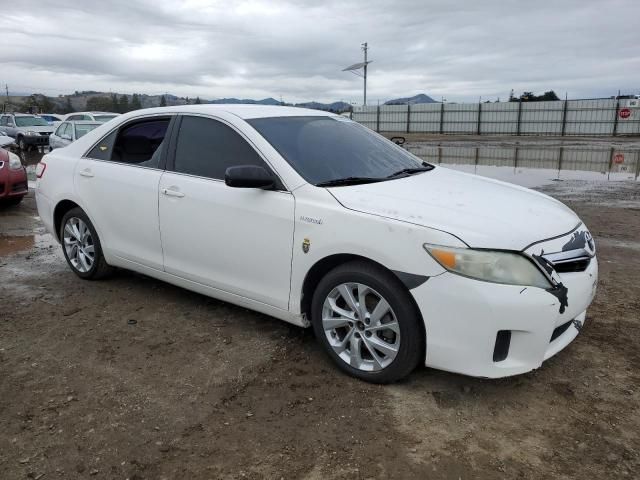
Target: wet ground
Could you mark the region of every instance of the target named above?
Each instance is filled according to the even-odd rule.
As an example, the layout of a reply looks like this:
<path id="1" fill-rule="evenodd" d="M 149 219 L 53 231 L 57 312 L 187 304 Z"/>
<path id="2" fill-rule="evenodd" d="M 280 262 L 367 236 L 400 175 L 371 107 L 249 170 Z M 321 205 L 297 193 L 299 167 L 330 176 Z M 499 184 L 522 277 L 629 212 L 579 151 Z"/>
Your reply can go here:
<path id="1" fill-rule="evenodd" d="M 640 470 L 640 327 L 640 184 L 632 182 L 565 182 L 553 182 L 543 189 L 577 210 L 597 240 L 601 275 L 596 298 L 581 334 L 572 344 L 533 373 L 502 380 L 482 380 L 421 368 L 399 385 L 372 386 L 342 375 L 329 363 L 315 343 L 312 332 L 123 270 L 106 281 L 82 282 L 66 266 L 58 245 L 41 229 L 32 195 L 19 206 L 0 210 L 0 477 L 4 479 L 169 479 L 250 478 L 254 479 L 413 478 L 445 479 L 638 478 Z"/>

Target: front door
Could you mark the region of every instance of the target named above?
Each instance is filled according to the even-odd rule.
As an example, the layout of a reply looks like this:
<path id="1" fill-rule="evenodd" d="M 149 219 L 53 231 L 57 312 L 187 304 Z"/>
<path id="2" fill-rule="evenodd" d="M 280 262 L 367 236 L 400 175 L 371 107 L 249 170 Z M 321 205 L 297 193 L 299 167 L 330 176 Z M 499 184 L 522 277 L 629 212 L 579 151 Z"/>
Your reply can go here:
<path id="1" fill-rule="evenodd" d="M 294 218 L 294 196 L 283 189 L 269 190 L 227 187 L 223 179 L 227 167 L 237 165 L 259 165 L 271 171 L 269 167 L 249 143 L 235 130 L 221 121 L 199 116 L 183 116 L 180 126 L 172 169 L 163 175 L 160 182 L 159 211 L 165 271 L 169 273 L 227 292 L 283 309 L 288 309 Z"/>

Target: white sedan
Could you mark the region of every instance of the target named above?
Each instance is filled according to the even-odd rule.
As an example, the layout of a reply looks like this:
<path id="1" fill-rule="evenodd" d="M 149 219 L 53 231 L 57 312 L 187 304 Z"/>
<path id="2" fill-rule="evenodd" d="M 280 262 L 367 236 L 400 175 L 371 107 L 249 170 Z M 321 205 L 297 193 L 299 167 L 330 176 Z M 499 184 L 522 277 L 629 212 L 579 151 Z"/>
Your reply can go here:
<path id="1" fill-rule="evenodd" d="M 427 164 L 381 136 L 343 117 L 313 110 L 283 107 L 234 105 L 199 105 L 137 110 L 102 125 L 64 149 L 47 154 L 38 166 L 36 196 L 40 218 L 61 243 L 70 268 L 82 279 L 103 278 L 115 267 L 132 270 L 305 327 L 312 326 L 322 347 L 342 370 L 363 380 L 384 383 L 403 378 L 419 364 L 479 377 L 500 377 L 528 372 L 572 342 L 582 327 L 596 288 L 598 271 L 594 242 L 586 227 L 569 208 L 548 196 L 520 187 Z"/>
<path id="2" fill-rule="evenodd" d="M 49 137 L 49 145 L 52 150 L 56 148 L 63 148 L 80 138 L 98 126 L 102 124 L 102 122 L 88 121 L 63 121 Z"/>

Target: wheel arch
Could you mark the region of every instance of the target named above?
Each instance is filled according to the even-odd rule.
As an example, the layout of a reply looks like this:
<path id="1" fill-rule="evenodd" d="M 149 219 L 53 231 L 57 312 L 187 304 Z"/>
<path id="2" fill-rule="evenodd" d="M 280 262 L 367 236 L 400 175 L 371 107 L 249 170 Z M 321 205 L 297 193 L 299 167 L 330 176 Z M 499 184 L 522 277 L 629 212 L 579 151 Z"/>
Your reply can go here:
<path id="1" fill-rule="evenodd" d="M 65 214 L 70 210 L 74 208 L 83 208 L 75 202 L 69 199 L 65 199 L 57 203 L 54 209 L 53 218 L 53 224 L 55 232 L 56 237 L 59 242 L 61 241 L 60 234 L 60 229 L 62 220 Z"/>
<path id="2" fill-rule="evenodd" d="M 416 286 L 427 281 L 428 277 L 421 277 L 414 275 L 392 270 L 382 264 L 364 256 L 353 254 L 342 253 L 329 255 L 319 260 L 310 268 L 305 276 L 302 286 L 300 310 L 303 316 L 310 321 L 311 317 L 311 306 L 313 295 L 321 279 L 330 271 L 340 265 L 356 260 L 363 261 L 371 264 L 383 269 L 392 275 L 397 278 L 409 295 L 420 320 L 419 324 L 426 344 L 426 329 L 421 312 L 410 290 Z"/>

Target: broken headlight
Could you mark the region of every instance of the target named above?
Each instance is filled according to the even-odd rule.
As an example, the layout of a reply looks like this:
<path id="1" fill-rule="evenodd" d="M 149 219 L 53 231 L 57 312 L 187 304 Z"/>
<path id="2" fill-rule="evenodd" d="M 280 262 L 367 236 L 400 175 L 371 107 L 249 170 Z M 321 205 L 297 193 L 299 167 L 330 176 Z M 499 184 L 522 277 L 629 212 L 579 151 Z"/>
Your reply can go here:
<path id="1" fill-rule="evenodd" d="M 436 245 L 424 244 L 424 248 L 442 267 L 451 272 L 468 277 L 484 281 L 504 284 L 528 286 L 533 286 L 545 289 L 553 286 L 534 263 L 521 254 L 512 252 L 445 247 Z"/>

